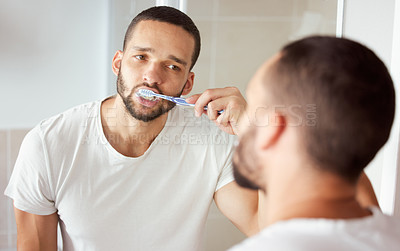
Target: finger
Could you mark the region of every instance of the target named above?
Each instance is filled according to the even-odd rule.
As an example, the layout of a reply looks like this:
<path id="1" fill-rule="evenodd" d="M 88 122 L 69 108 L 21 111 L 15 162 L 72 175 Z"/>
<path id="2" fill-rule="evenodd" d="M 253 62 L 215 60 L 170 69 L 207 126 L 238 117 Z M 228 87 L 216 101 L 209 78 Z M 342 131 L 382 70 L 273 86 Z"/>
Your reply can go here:
<path id="1" fill-rule="evenodd" d="M 238 127 L 239 122 L 238 122 L 240 117 L 241 112 L 237 109 L 232 109 L 228 107 L 224 113 L 223 113 L 214 121 L 219 128 L 224 131 L 230 134 L 239 135 L 239 125 Z"/>
<path id="2" fill-rule="evenodd" d="M 193 95 L 185 99 L 185 101 L 191 104 L 197 103 L 196 102 L 201 95 L 202 94 L 196 94 L 194 95 Z"/>
<path id="3" fill-rule="evenodd" d="M 225 110 L 222 114 L 217 117 L 216 122 L 217 124 L 222 126 L 225 127 L 229 126 L 229 111 L 227 110 Z"/>
<path id="4" fill-rule="evenodd" d="M 207 114 L 210 120 L 214 121 L 215 120 L 220 116 L 219 111 L 224 110 L 223 114 L 224 112 L 225 114 L 225 109 L 229 103 L 232 99 L 231 97 L 224 97 L 212 101 L 208 103 L 207 108 Z"/>
<path id="5" fill-rule="evenodd" d="M 196 113 L 201 114 L 203 110 L 204 106 L 208 105 L 211 101 L 218 99 L 222 97 L 237 95 L 241 95 L 237 88 L 233 87 L 224 87 L 226 88 L 221 88 L 209 89 L 202 93 L 198 98 L 196 102 L 195 107 Z"/>
<path id="6" fill-rule="evenodd" d="M 224 111 L 216 120 L 217 123 L 225 127 L 227 127 L 229 126 L 233 128 L 236 128 L 238 124 L 239 118 L 241 115 L 241 110 L 233 108 L 229 106 L 227 107 L 226 107 Z"/>
<path id="7" fill-rule="evenodd" d="M 202 112 L 204 111 L 204 107 L 208 105 L 212 100 L 216 98 L 214 93 L 215 91 L 215 89 L 211 90 L 207 90 L 200 95 L 197 100 L 195 104 L 195 108 L 196 115 L 203 113 L 205 113 L 210 117 L 211 113 L 212 115 L 212 110 L 208 110 L 207 112 Z"/>

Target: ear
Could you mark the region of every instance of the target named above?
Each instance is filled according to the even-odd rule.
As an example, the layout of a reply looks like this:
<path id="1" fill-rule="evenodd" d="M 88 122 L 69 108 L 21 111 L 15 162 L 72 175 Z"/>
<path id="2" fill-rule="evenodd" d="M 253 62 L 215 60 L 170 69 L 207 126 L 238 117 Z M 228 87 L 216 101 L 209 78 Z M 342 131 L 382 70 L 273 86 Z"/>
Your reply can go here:
<path id="1" fill-rule="evenodd" d="M 182 95 L 186 95 L 190 93 L 193 87 L 194 82 L 194 78 L 195 74 L 193 72 L 189 72 L 188 77 L 183 90 L 182 93 Z"/>
<path id="2" fill-rule="evenodd" d="M 264 150 L 268 149 L 276 144 L 282 136 L 287 126 L 286 119 L 283 115 L 275 112 L 273 113 L 269 113 L 269 121 L 268 125 L 266 125 L 258 127 L 258 131 L 256 143 L 256 147 L 260 149 L 260 150 Z"/>
<path id="3" fill-rule="evenodd" d="M 115 54 L 112 61 L 112 70 L 115 75 L 118 75 L 119 72 L 121 67 L 121 63 L 123 56 L 123 52 L 120 50 L 118 50 Z"/>

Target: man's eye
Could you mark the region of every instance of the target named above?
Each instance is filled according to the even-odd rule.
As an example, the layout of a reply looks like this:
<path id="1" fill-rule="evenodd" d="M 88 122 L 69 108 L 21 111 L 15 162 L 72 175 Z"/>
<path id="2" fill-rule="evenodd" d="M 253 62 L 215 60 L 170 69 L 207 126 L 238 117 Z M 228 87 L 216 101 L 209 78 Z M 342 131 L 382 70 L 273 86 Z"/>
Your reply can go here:
<path id="1" fill-rule="evenodd" d="M 135 58 L 139 60 L 143 60 L 146 58 L 142 55 L 136 55 Z"/>
<path id="2" fill-rule="evenodd" d="M 168 65 L 167 67 L 175 71 L 179 71 L 180 69 L 178 66 L 174 65 Z"/>

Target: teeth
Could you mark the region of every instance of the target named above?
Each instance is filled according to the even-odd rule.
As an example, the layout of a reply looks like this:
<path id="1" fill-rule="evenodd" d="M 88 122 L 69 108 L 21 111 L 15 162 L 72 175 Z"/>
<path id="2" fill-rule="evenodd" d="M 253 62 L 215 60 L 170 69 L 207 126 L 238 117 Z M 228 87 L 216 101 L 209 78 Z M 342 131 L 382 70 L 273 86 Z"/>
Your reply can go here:
<path id="1" fill-rule="evenodd" d="M 142 98 L 150 101 L 153 101 L 157 99 L 157 97 L 151 96 L 152 97 L 146 96 L 142 96 Z"/>
<path id="2" fill-rule="evenodd" d="M 142 94 L 138 92 L 136 92 L 135 95 L 142 98 L 150 101 L 154 101 L 158 99 L 157 97 L 153 96 L 147 96 Z"/>

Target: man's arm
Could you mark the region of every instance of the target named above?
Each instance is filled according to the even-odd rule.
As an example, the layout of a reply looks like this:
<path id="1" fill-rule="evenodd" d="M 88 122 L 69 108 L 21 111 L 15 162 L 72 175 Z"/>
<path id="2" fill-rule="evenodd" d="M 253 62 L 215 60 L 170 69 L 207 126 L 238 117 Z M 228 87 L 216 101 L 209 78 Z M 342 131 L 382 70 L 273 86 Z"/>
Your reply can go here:
<path id="1" fill-rule="evenodd" d="M 28 213 L 20 210 L 14 207 L 14 211 L 16 220 L 17 228 L 17 249 L 20 251 L 28 250 L 33 251 L 57 251 L 57 234 L 58 214 L 54 213 L 50 215 L 37 215 Z"/>
<path id="2" fill-rule="evenodd" d="M 214 195 L 214 200 L 216 204 L 219 209 L 240 231 L 248 236 L 256 234 L 259 230 L 259 206 L 261 207 L 262 203 L 259 205 L 259 197 L 257 191 L 244 188 L 240 187 L 236 182 L 231 182 L 218 190 Z"/>

